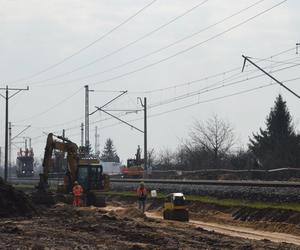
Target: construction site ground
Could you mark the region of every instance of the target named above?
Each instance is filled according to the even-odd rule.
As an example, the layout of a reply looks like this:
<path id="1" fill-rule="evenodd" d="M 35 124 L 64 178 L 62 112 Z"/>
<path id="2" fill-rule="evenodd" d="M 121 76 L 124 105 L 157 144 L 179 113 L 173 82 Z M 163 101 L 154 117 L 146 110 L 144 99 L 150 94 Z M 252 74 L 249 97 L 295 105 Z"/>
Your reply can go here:
<path id="1" fill-rule="evenodd" d="M 69 204 L 59 202 L 51 206 L 43 206 L 34 204 L 21 193 L 7 186 L 0 186 L 0 200 L 6 207 L 11 206 L 15 207 L 14 212 L 10 214 L 4 213 L 0 207 L 2 214 L 0 221 L 0 249 L 300 249 L 300 241 L 299 214 L 290 211 L 288 215 L 281 216 L 281 222 L 278 222 L 279 214 L 271 210 L 274 216 L 278 214 L 278 218 L 267 218 L 257 212 L 255 217 L 253 212 L 220 207 L 209 204 L 194 203 L 189 205 L 190 211 L 190 222 L 165 221 L 161 218 L 162 206 L 162 199 L 148 199 L 146 215 L 137 209 L 136 199 L 133 197 L 107 196 L 107 208 L 87 207 L 75 208 Z M 249 220 L 245 221 L 241 214 L 247 214 Z M 30 212 L 31 207 L 35 207 L 35 211 Z M 23 203 L 15 202 L 21 198 Z M 26 207 L 26 213 L 21 211 Z M 4 197 L 5 193 L 10 195 Z"/>

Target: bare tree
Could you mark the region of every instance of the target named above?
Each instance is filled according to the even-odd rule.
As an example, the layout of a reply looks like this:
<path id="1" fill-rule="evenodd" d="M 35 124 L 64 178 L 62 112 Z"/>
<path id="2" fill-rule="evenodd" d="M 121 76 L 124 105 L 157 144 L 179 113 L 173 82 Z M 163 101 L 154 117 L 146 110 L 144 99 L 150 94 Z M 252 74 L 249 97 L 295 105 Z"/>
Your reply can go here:
<path id="1" fill-rule="evenodd" d="M 154 148 L 152 148 L 148 150 L 148 164 L 151 168 L 153 166 L 156 159 L 156 156 Z"/>
<path id="2" fill-rule="evenodd" d="M 191 140 L 195 147 L 201 148 L 213 154 L 213 159 L 214 167 L 217 167 L 219 160 L 222 155 L 226 155 L 234 144 L 235 139 L 232 126 L 227 122 L 221 119 L 215 114 L 212 118 L 208 119 L 205 123 L 197 121 L 195 121 L 194 125 L 190 133 Z"/>
<path id="3" fill-rule="evenodd" d="M 159 153 L 157 161 L 158 165 L 159 165 L 164 168 L 167 169 L 171 168 L 174 164 L 174 157 L 175 157 L 173 152 L 169 149 L 163 149 L 165 150 L 161 150 Z"/>

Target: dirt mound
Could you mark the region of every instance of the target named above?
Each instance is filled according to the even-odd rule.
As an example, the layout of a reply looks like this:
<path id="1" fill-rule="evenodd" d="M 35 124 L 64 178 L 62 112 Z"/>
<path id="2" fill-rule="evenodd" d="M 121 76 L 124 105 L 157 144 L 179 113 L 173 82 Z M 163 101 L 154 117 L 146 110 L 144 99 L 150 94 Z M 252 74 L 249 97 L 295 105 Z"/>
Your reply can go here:
<path id="1" fill-rule="evenodd" d="M 33 205 L 29 199 L 24 192 L 16 190 L 15 188 L 8 184 L 4 183 L 3 179 L 1 177 L 0 179 L 0 217 L 7 217 L 26 216 L 30 216 L 37 212 L 36 211 Z"/>
<path id="2" fill-rule="evenodd" d="M 263 209 L 245 208 L 241 208 L 232 214 L 232 215 L 234 219 L 244 221 L 259 221 L 278 222 L 282 222 L 291 224 L 300 225 L 300 212 L 298 212 L 290 210 L 274 209 L 270 208 Z"/>
<path id="3" fill-rule="evenodd" d="M 122 217 L 137 218 L 145 218 L 145 216 L 142 211 L 136 208 L 132 207 L 133 208 L 127 208 L 120 210 L 117 211 L 117 214 Z"/>

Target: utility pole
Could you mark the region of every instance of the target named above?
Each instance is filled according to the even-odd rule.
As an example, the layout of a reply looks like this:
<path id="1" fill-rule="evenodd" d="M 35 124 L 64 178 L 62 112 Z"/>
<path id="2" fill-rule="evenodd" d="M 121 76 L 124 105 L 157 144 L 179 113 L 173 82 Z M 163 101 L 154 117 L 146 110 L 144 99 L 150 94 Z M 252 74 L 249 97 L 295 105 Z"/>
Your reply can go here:
<path id="1" fill-rule="evenodd" d="M 89 145 L 89 114 L 88 116 L 89 112 L 89 86 L 87 85 L 85 85 L 85 144 L 86 150 L 88 149 Z"/>
<path id="2" fill-rule="evenodd" d="M 98 155 L 100 154 L 100 150 L 99 139 L 98 128 L 96 125 L 95 130 L 95 154 Z"/>
<path id="3" fill-rule="evenodd" d="M 81 147 L 85 146 L 84 145 L 84 125 L 85 124 L 81 123 Z"/>
<path id="4" fill-rule="evenodd" d="M 11 164 L 12 166 L 11 161 L 11 154 L 12 138 L 12 126 L 10 121 L 9 123 L 9 134 L 8 138 L 9 142 L 9 150 L 8 148 L 9 154 L 9 166 L 8 175 L 10 179 L 11 176 Z"/>
<path id="5" fill-rule="evenodd" d="M 128 92 L 126 91 L 124 91 L 124 92 L 110 101 L 104 105 L 100 107 L 95 106 L 96 108 L 96 110 L 89 115 L 91 115 L 95 113 L 97 111 L 101 111 L 107 114 L 123 123 L 140 132 L 144 134 L 144 167 L 145 173 L 147 176 L 148 165 L 148 161 L 147 142 L 147 99 L 145 96 L 143 102 L 142 98 L 138 97 L 138 99 L 140 102 L 144 112 L 144 130 L 142 130 L 125 121 L 114 115 L 108 112 L 109 111 L 120 111 L 137 112 L 142 110 L 124 110 L 117 109 L 113 110 L 103 109 L 103 107 L 107 106 L 107 105 L 121 96 L 126 93 Z"/>
<path id="6" fill-rule="evenodd" d="M 277 83 L 283 87 L 298 98 L 300 99 L 300 96 L 297 94 L 292 90 L 286 86 L 281 82 L 271 75 L 264 70 L 256 64 L 251 60 L 250 61 L 249 57 L 243 55 L 241 56 L 245 59 L 244 60 L 242 71 L 243 72 L 246 62 L 247 61 L 249 62 L 261 71 L 272 79 Z"/>
<path id="7" fill-rule="evenodd" d="M 2 161 L 2 149 L 0 145 L 0 168 L 2 165 L 1 166 Z"/>
<path id="8" fill-rule="evenodd" d="M 148 160 L 147 143 L 147 99 L 148 98 L 144 97 L 144 101 L 143 103 L 141 98 L 138 98 L 140 101 L 142 108 L 143 106 L 144 114 L 144 167 L 145 173 L 147 173 L 148 165 Z"/>
<path id="9" fill-rule="evenodd" d="M 90 90 L 88 85 L 83 86 L 85 87 L 85 141 L 86 153 L 89 154 L 88 150 L 90 146 L 89 135 L 89 92 L 94 92 L 94 90 Z"/>
<path id="10" fill-rule="evenodd" d="M 147 141 L 147 99 L 148 98 L 144 97 L 144 161 L 146 173 L 147 173 L 148 169 L 148 158 Z"/>
<path id="11" fill-rule="evenodd" d="M 13 97 L 17 94 L 22 91 L 28 91 L 29 89 L 29 87 L 25 88 L 27 89 L 8 88 L 8 86 L 5 87 L 7 88 L 0 88 L 0 90 L 5 90 L 5 96 L 1 94 L 0 95 L 4 98 L 6 102 L 6 106 L 5 111 L 6 109 L 5 122 L 5 164 L 4 169 L 4 181 L 7 182 L 8 166 L 8 103 L 9 99 Z M 9 91 L 15 91 L 10 97 L 9 95 Z"/>

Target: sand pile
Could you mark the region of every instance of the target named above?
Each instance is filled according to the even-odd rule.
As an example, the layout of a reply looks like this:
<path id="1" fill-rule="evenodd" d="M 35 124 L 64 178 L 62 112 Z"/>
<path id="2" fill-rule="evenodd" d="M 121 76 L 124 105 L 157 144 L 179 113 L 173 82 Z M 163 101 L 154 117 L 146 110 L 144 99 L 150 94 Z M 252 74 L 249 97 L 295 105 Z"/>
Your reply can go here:
<path id="1" fill-rule="evenodd" d="M 145 218 L 145 216 L 142 211 L 136 208 L 130 207 L 132 208 L 127 208 L 120 210 L 117 211 L 117 213 L 119 216 L 133 218 Z"/>

